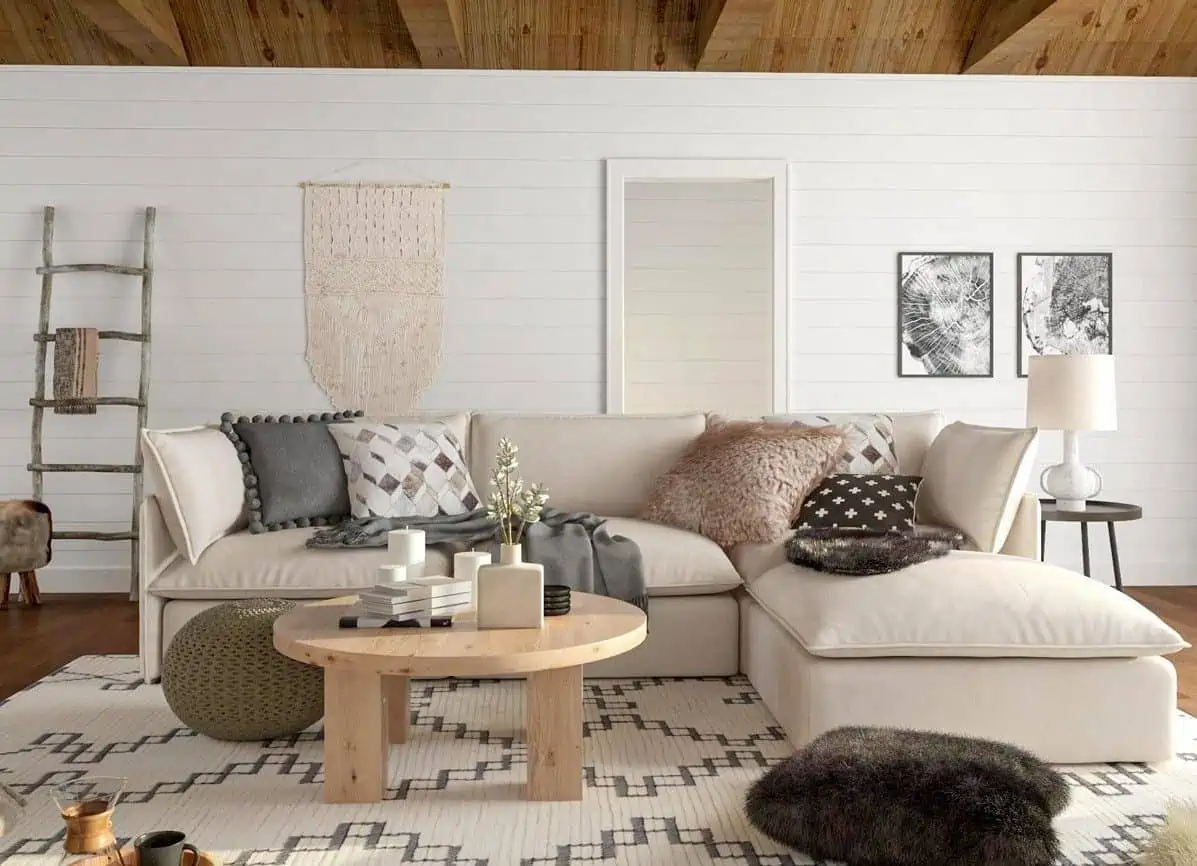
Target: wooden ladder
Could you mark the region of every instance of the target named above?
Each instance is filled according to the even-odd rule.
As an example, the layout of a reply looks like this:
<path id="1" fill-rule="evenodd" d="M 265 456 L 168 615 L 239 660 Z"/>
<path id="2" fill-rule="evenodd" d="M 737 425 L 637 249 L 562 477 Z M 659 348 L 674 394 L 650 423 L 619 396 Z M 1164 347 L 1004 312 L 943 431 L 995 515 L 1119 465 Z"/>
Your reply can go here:
<path id="1" fill-rule="evenodd" d="M 48 205 L 43 211 L 42 266 L 35 270 L 42 277 L 38 331 L 35 335 L 35 393 L 29 402 L 33 409 L 31 436 L 31 460 L 27 467 L 32 474 L 33 498 L 42 501 L 44 491 L 44 474 L 53 472 L 120 473 L 133 475 L 133 499 L 131 523 L 129 530 L 114 532 L 82 531 L 53 531 L 53 539 L 70 540 L 126 541 L 131 542 L 131 598 L 136 598 L 139 579 L 139 507 L 143 493 L 143 462 L 139 438 L 147 423 L 151 334 L 151 297 L 153 285 L 153 249 L 156 215 L 155 207 L 146 207 L 144 213 L 143 263 L 140 267 L 105 264 L 77 264 L 55 265 L 53 251 L 55 209 Z M 102 396 L 57 400 L 46 397 L 47 346 L 56 339 L 49 326 L 54 275 L 67 273 L 100 273 L 141 277 L 141 330 L 134 332 L 103 330 L 98 332 L 99 339 L 140 342 L 140 368 L 137 397 Z M 129 464 L 85 463 L 48 463 L 43 461 L 43 432 L 45 411 L 60 405 L 81 406 L 124 406 L 137 408 L 133 463 Z"/>

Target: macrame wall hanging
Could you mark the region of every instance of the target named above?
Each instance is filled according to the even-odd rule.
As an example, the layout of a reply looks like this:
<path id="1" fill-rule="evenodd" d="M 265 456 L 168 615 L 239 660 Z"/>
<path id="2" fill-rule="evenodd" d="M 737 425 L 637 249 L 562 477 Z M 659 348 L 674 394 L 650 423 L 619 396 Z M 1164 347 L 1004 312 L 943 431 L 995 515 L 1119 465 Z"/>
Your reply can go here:
<path id="1" fill-rule="evenodd" d="M 432 384 L 440 366 L 444 312 L 444 185 L 404 185 L 304 183 L 305 287 L 307 322 L 307 361 L 314 377 L 337 410 L 361 409 L 377 417 L 399 414 L 415 407 L 422 392 Z"/>

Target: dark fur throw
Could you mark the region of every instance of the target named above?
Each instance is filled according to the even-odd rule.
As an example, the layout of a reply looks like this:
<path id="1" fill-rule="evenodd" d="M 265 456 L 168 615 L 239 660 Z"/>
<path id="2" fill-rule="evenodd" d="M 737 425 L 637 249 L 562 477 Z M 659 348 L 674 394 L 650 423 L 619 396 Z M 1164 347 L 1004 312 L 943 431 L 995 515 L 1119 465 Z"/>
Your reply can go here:
<path id="1" fill-rule="evenodd" d="M 944 555 L 961 545 L 957 533 L 920 528 L 917 532 L 900 532 L 836 528 L 797 529 L 786 545 L 786 553 L 791 563 L 820 571 L 855 576 L 863 576 L 893 572 Z"/>
<path id="2" fill-rule="evenodd" d="M 1068 805 L 1069 791 L 1065 780 L 1048 765 L 1022 749 L 998 742 L 936 733 L 885 728 L 845 727 L 827 732 L 771 770 L 751 787 L 746 800 L 747 817 L 764 834 L 817 860 L 841 861 L 852 866 L 1052 866 L 1061 851 L 1051 820 Z"/>
<path id="3" fill-rule="evenodd" d="M 52 517 L 49 507 L 37 500 L 0 500 L 0 578 L 13 573 L 34 571 L 45 566 L 51 559 Z"/>

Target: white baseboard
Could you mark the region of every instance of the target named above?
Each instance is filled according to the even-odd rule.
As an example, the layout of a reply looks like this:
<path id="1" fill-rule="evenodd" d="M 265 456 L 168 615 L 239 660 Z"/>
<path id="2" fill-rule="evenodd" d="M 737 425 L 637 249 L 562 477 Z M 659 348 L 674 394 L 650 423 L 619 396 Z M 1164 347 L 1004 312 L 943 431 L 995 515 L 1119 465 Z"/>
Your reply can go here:
<path id="1" fill-rule="evenodd" d="M 83 567 L 57 568 L 51 566 L 37 572 L 39 588 L 43 594 L 74 593 L 128 593 L 130 586 L 130 572 L 128 568 L 87 568 Z M 13 590 L 16 590 L 17 582 L 12 580 Z"/>

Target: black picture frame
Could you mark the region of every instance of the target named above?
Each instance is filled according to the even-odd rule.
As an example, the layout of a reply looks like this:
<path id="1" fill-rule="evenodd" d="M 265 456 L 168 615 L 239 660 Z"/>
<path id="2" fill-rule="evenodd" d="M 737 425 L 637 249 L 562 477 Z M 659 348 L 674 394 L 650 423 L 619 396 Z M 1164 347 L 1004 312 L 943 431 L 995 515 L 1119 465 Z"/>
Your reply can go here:
<path id="1" fill-rule="evenodd" d="M 1017 378 L 1027 378 L 1027 361 L 1031 354 L 1042 354 L 1038 352 L 1027 353 L 1024 358 L 1024 351 L 1030 339 L 1027 333 L 1026 306 L 1028 287 L 1024 282 L 1024 260 L 1045 258 L 1058 259 L 1070 259 L 1077 258 L 1096 259 L 1104 262 L 1105 283 L 1108 300 L 1105 315 L 1105 349 L 1095 354 L 1112 354 L 1114 342 L 1114 307 L 1113 252 L 1077 252 L 1021 252 L 1016 255 L 1015 321 L 1016 329 L 1015 361 Z"/>
<path id="2" fill-rule="evenodd" d="M 994 256 L 992 252 L 968 251 L 908 252 L 897 253 L 896 308 L 896 370 L 898 378 L 993 378 L 995 363 L 994 340 Z M 988 340 L 988 351 L 976 356 L 984 362 L 984 369 L 973 372 L 953 372 L 954 362 L 949 352 L 938 352 L 929 361 L 927 354 L 917 354 L 922 336 L 909 333 L 911 319 L 917 315 L 916 305 L 920 303 L 932 303 L 933 299 L 919 298 L 915 290 L 916 273 L 934 264 L 942 266 L 945 260 L 957 260 L 966 267 L 975 268 L 976 262 L 968 263 L 963 260 L 980 259 L 987 279 L 987 297 L 978 304 L 972 304 L 969 312 L 975 323 L 978 317 L 983 318 L 981 330 Z M 976 336 L 975 332 L 963 343 L 971 344 Z M 944 283 L 944 276 L 941 272 L 937 277 L 937 283 Z M 916 370 L 915 365 L 921 367 L 923 372 Z M 965 348 L 961 343 L 957 348 Z"/>

